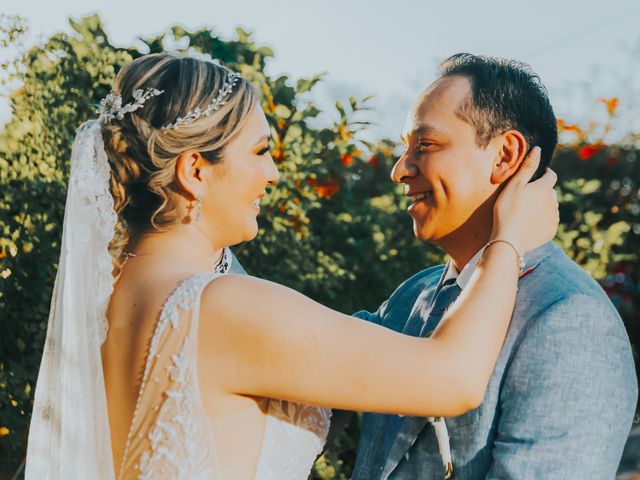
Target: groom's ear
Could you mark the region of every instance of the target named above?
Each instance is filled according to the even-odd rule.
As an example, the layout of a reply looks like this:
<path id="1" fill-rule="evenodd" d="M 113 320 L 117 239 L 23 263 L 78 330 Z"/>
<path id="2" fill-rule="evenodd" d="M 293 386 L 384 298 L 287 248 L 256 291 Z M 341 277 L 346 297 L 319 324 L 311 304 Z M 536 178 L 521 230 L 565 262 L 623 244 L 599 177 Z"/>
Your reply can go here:
<path id="1" fill-rule="evenodd" d="M 518 130 L 509 130 L 498 137 L 497 141 L 499 142 L 498 147 L 491 174 L 491 183 L 496 184 L 501 184 L 507 181 L 519 168 L 527 153 L 527 143 L 523 135 Z"/>

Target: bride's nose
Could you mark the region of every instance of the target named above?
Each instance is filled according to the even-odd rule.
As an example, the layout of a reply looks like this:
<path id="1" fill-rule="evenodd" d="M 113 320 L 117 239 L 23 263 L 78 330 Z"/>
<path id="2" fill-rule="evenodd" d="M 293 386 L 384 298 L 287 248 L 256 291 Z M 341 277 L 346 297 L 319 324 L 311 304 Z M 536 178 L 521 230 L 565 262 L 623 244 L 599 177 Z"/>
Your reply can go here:
<path id="1" fill-rule="evenodd" d="M 266 175 L 267 183 L 270 185 L 276 185 L 280 178 L 280 172 L 272 158 L 268 165 Z"/>

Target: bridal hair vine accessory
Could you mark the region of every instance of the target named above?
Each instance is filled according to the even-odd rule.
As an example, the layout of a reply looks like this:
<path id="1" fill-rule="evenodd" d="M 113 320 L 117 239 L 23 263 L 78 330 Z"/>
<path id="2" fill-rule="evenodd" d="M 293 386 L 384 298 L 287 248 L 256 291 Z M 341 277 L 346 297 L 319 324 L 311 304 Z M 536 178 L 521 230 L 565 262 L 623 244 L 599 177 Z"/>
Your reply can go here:
<path id="1" fill-rule="evenodd" d="M 185 116 L 177 118 L 173 123 L 163 126 L 162 129 L 177 129 L 181 126 L 190 124 L 203 117 L 209 116 L 213 112 L 218 110 L 227 103 L 228 96 L 232 91 L 241 77 L 238 73 L 229 71 L 226 78 L 225 82 L 215 98 L 211 101 L 207 107 L 203 110 L 198 107 L 192 111 L 188 112 Z"/>
<path id="2" fill-rule="evenodd" d="M 103 123 L 111 121 L 115 119 L 122 120 L 127 113 L 131 113 L 143 107 L 146 101 L 154 97 L 161 95 L 165 91 L 152 88 L 134 90 L 132 94 L 135 101 L 122 105 L 122 97 L 112 91 L 101 101 L 97 111 L 100 115 L 98 120 Z M 162 129 L 177 129 L 182 126 L 187 125 L 218 110 L 227 103 L 228 97 L 238 82 L 241 77 L 239 73 L 229 71 L 226 78 L 225 82 L 215 98 L 202 110 L 199 106 L 182 117 L 177 118 L 173 123 L 163 126 Z"/>
<path id="3" fill-rule="evenodd" d="M 107 122 L 114 119 L 121 120 L 124 118 L 125 114 L 133 112 L 143 107 L 145 102 L 151 98 L 161 95 L 165 91 L 152 88 L 148 88 L 144 90 L 140 89 L 134 90 L 132 94 L 134 101 L 123 106 L 122 103 L 122 97 L 114 92 L 110 92 L 101 102 L 97 111 L 100 115 L 99 120 L 102 122 Z"/>

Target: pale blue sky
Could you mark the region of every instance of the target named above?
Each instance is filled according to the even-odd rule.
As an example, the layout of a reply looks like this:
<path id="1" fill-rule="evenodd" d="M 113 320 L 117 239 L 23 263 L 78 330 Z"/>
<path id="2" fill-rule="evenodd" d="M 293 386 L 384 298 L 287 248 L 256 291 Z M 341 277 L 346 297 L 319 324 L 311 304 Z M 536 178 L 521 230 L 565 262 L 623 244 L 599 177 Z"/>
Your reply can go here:
<path id="1" fill-rule="evenodd" d="M 0 12 L 25 16 L 32 29 L 32 41 L 37 41 L 56 31 L 69 30 L 66 19 L 99 12 L 106 24 L 106 29 L 115 44 L 131 44 L 137 35 L 159 33 L 172 24 L 181 24 L 190 29 L 210 25 L 228 38 L 238 25 L 254 31 L 256 40 L 275 49 L 276 59 L 267 66 L 271 74 L 287 73 L 293 77 L 306 76 L 319 72 L 328 72 L 327 80 L 313 97 L 322 105 L 353 95 L 360 96 L 375 95 L 374 110 L 367 118 L 379 125 L 372 134 L 398 137 L 407 111 L 416 95 L 435 78 L 437 63 L 449 55 L 461 51 L 518 58 L 532 65 L 549 89 L 557 115 L 573 121 L 591 117 L 597 97 L 618 96 L 630 121 L 638 121 L 631 113 L 640 106 L 640 0 L 558 0 L 514 1 L 497 0 L 436 2 L 432 1 L 325 0 L 320 2 L 281 0 L 277 1 L 159 0 L 154 2 L 70 0 L 0 0 Z M 10 115 L 5 101 L 0 103 L 0 122 Z"/>

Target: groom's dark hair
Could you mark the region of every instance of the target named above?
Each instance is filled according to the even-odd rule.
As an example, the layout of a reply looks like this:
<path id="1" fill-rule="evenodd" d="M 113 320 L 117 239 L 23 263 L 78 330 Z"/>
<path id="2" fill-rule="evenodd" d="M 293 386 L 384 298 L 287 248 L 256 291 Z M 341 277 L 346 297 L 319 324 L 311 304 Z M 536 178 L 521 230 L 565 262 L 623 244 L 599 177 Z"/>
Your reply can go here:
<path id="1" fill-rule="evenodd" d="M 514 60 L 460 53 L 445 59 L 440 66 L 441 78 L 457 75 L 463 76 L 470 81 L 472 94 L 458 108 L 457 115 L 476 129 L 476 142 L 481 149 L 487 147 L 492 138 L 508 130 L 517 130 L 523 135 L 530 149 L 534 146 L 540 146 L 542 151 L 540 166 L 533 179 L 540 178 L 550 162 L 558 141 L 556 118 L 549 100 L 548 91 L 539 78 L 527 64 Z"/>

